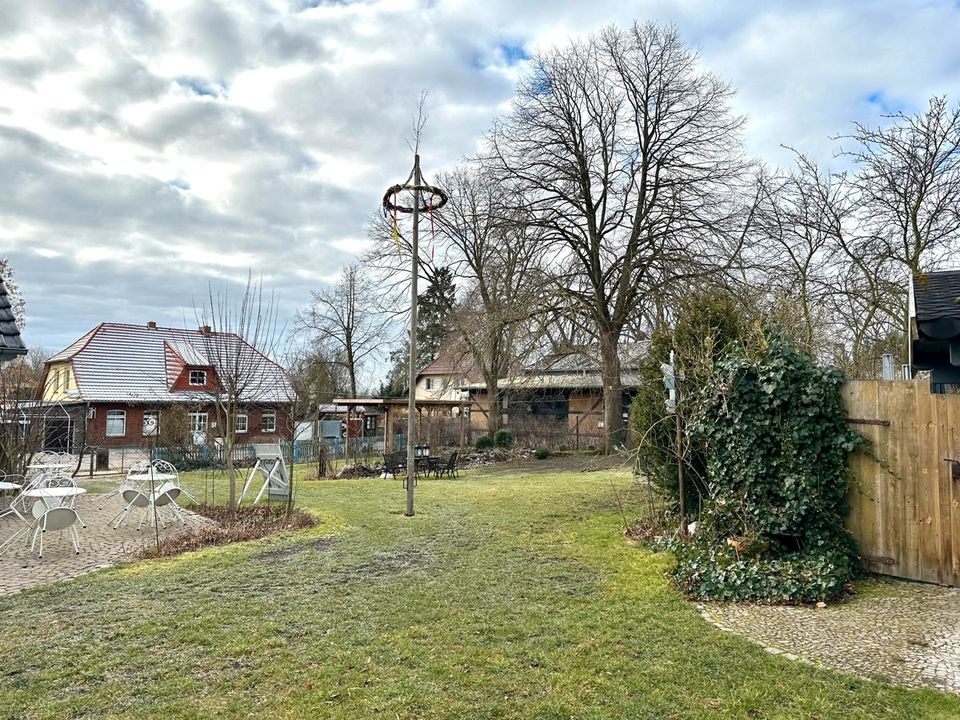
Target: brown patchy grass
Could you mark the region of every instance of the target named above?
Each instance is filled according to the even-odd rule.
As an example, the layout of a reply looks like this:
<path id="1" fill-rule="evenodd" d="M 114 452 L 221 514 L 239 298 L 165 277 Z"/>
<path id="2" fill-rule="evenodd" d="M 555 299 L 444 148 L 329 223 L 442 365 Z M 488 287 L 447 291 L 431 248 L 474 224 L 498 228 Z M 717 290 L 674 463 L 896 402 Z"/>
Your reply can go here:
<path id="1" fill-rule="evenodd" d="M 161 540 L 159 547 L 151 546 L 143 551 L 142 558 L 168 557 L 207 547 L 257 539 L 279 533 L 313 527 L 317 521 L 315 516 L 303 509 L 294 509 L 288 516 L 284 507 L 270 506 L 247 506 L 232 510 L 224 506 L 210 505 L 198 505 L 192 509 L 199 514 L 212 520 L 217 524 L 206 525 L 190 533 Z"/>

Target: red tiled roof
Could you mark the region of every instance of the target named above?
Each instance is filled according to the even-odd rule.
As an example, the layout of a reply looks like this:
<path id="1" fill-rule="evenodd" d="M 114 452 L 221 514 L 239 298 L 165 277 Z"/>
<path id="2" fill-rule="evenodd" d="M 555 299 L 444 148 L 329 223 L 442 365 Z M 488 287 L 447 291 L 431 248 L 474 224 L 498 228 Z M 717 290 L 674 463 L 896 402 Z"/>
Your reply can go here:
<path id="1" fill-rule="evenodd" d="M 245 402 L 282 402 L 289 399 L 289 386 L 284 369 L 231 332 L 203 334 L 197 330 L 190 330 L 112 323 L 102 323 L 74 343 L 50 358 L 47 363 L 71 360 L 82 401 L 127 401 L 171 402 L 197 399 L 202 391 L 171 391 L 169 361 L 172 353 L 188 365 L 215 355 L 221 357 L 225 366 L 233 365 L 238 357 L 249 363 L 254 373 Z M 216 368 L 218 358 L 212 358 L 208 363 Z"/>
<path id="2" fill-rule="evenodd" d="M 440 356 L 420 370 L 417 377 L 426 376 L 453 376 L 470 377 L 475 374 L 471 363 L 466 359 L 460 359 L 449 357 Z"/>

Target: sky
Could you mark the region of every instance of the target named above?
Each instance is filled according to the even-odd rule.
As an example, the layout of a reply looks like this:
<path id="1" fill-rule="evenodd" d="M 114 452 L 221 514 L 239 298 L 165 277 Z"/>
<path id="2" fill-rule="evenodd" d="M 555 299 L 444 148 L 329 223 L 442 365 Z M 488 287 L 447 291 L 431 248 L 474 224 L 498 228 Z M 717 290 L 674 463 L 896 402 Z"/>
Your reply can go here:
<path id="1" fill-rule="evenodd" d="M 387 187 L 406 178 L 411 162 L 407 141 L 418 96 L 426 90 L 429 116 L 421 154 L 426 174 L 443 170 L 476 151 L 494 117 L 508 108 L 516 83 L 534 54 L 611 23 L 653 20 L 675 24 L 686 42 L 700 52 L 702 65 L 725 79 L 736 89 L 735 109 L 749 118 L 744 136 L 747 152 L 771 165 L 788 163 L 786 144 L 830 165 L 841 145 L 831 137 L 851 131 L 853 121 L 879 125 L 885 113 L 922 111 L 931 95 L 960 96 L 960 3 L 897 0 L 866 2 L 712 0 L 551 2 L 410 0 L 161 0 L 0 0 L 0 256 L 8 258 L 27 303 L 26 343 L 56 352 L 102 320 L 193 327 L 209 283 L 235 293 L 251 268 L 276 295 L 280 321 L 290 323 L 297 309 L 368 245 L 364 229 Z"/>

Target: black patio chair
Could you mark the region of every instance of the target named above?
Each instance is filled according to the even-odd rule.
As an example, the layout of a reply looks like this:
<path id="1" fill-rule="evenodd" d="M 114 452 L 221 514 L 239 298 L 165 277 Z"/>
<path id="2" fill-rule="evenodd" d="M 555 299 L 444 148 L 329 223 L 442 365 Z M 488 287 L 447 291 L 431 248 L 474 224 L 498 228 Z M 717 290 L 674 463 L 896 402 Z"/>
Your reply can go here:
<path id="1" fill-rule="evenodd" d="M 396 452 L 392 453 L 386 453 L 383 455 L 385 472 L 395 476 L 406 473 L 406 459 L 404 453 Z"/>
<path id="2" fill-rule="evenodd" d="M 454 451 L 445 459 L 440 460 L 434 467 L 434 473 L 437 478 L 446 475 L 453 477 L 458 477 L 458 469 L 459 451 Z"/>

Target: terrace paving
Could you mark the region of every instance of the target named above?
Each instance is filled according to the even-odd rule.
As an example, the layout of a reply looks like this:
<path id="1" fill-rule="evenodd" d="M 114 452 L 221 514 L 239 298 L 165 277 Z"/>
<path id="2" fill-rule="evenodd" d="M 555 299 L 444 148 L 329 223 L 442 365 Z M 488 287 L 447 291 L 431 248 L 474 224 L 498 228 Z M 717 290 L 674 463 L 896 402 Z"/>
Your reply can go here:
<path id="1" fill-rule="evenodd" d="M 76 509 L 87 528 L 78 528 L 80 536 L 80 554 L 75 554 L 66 533 L 55 533 L 44 539 L 44 558 L 38 558 L 37 553 L 30 550 L 29 535 L 18 541 L 0 557 L 0 595 L 7 595 L 40 585 L 71 578 L 135 558 L 145 547 L 156 539 L 153 528 L 146 525 L 137 531 L 141 511 L 135 511 L 125 525 L 115 531 L 109 522 L 124 506 L 120 498 L 115 496 L 105 500 L 105 493 L 88 493 L 77 498 Z M 164 538 L 191 531 L 213 521 L 188 511 L 183 511 L 187 526 L 175 522 L 160 530 L 160 537 Z M 13 515 L 0 519 L 0 543 L 25 525 Z"/>
<path id="2" fill-rule="evenodd" d="M 824 607 L 723 604 L 706 604 L 697 606 L 704 617 L 719 628 L 746 637 L 773 653 L 869 678 L 878 678 L 909 687 L 927 687 L 960 694 L 960 589 L 900 581 L 878 581 L 861 596 L 856 596 L 847 602 Z"/>

